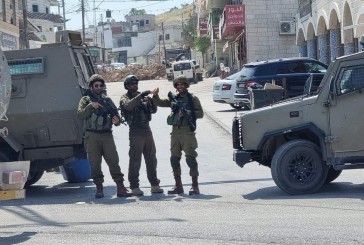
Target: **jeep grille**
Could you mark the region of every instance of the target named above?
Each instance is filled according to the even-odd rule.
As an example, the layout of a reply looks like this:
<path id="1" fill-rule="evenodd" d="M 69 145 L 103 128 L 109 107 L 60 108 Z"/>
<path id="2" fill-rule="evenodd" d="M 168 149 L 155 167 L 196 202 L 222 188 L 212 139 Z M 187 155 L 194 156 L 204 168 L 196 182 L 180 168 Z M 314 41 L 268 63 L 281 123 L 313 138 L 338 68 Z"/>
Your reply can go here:
<path id="1" fill-rule="evenodd" d="M 235 117 L 233 118 L 232 127 L 232 134 L 233 148 L 236 149 L 242 149 L 242 143 L 243 141 L 242 137 L 242 133 L 241 122 L 239 117 Z"/>

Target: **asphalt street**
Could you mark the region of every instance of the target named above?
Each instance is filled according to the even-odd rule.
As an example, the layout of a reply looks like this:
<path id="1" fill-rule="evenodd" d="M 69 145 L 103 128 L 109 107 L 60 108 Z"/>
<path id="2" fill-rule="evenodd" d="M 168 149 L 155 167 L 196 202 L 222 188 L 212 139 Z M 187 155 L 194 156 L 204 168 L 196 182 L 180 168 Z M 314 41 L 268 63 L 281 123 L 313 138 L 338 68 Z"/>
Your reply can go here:
<path id="1" fill-rule="evenodd" d="M 340 177 L 314 194 L 291 196 L 281 191 L 272 180 L 269 168 L 252 163 L 240 168 L 233 162 L 230 130 L 232 117 L 239 113 L 224 104 L 217 104 L 212 101 L 212 90 L 214 77 L 190 86 L 190 91 L 199 97 L 205 112 L 205 117 L 197 122 L 198 156 L 201 195 L 193 196 L 185 195 L 150 194 L 144 163 L 140 172 L 140 184 L 146 195 L 141 197 L 119 198 L 115 196 L 116 189 L 104 162 L 103 167 L 105 178 L 105 198 L 96 200 L 93 196 L 95 189 L 92 182 L 68 184 L 59 173 L 47 172 L 39 182 L 27 190 L 27 196 L 24 200 L 0 201 L 0 244 L 163 244 L 364 244 L 364 170 L 345 170 Z M 157 149 L 158 167 L 158 174 L 165 192 L 174 185 L 169 161 L 169 153 L 170 127 L 166 123 L 167 116 L 171 110 L 167 108 L 159 108 L 151 123 Z M 114 134 L 119 154 L 122 171 L 127 175 L 128 161 L 128 130 L 126 125 L 114 128 Z M 168 90 L 174 92 L 172 83 L 162 80 L 140 82 L 139 91 L 160 87 L 160 97 L 167 97 Z M 108 83 L 108 93 L 116 103 L 125 91 L 122 83 Z M 183 158 L 182 167 L 184 189 L 188 192 L 191 182 L 188 173 L 188 168 Z"/>

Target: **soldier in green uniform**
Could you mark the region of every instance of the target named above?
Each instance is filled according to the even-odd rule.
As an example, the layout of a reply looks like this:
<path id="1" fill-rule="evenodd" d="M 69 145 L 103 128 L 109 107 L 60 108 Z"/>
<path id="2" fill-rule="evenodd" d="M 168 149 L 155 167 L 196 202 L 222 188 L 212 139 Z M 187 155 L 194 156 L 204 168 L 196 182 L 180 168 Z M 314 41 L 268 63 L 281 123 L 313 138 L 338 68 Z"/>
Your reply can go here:
<path id="1" fill-rule="evenodd" d="M 157 177 L 157 166 L 156 149 L 151 129 L 149 125 L 153 114 L 157 111 L 157 108 L 148 95 L 148 94 L 152 93 L 148 90 L 141 93 L 138 90 L 138 86 L 139 78 L 134 75 L 128 75 L 124 81 L 124 86 L 127 91 L 127 93 L 121 96 L 120 105 L 121 110 L 129 126 L 129 137 L 130 143 L 129 158 L 130 156 L 128 177 L 133 195 L 139 196 L 145 194 L 139 187 L 139 173 L 141 165 L 141 159 L 143 154 L 146 166 L 147 177 L 151 185 L 151 193 L 163 193 L 163 189 L 161 189 L 159 185 L 160 181 Z"/>
<path id="2" fill-rule="evenodd" d="M 108 165 L 110 173 L 117 186 L 117 197 L 127 197 L 132 195 L 128 193 L 123 183 L 124 179 L 119 164 L 119 159 L 112 133 L 112 125 L 119 126 L 120 124 L 120 117 L 116 115 L 112 116 L 104 111 L 102 108 L 103 107 L 99 102 L 91 100 L 90 96 L 83 96 L 80 100 L 77 113 L 79 117 L 84 120 L 85 126 L 85 134 L 84 141 L 87 154 L 91 169 L 91 176 L 96 187 L 96 191 L 95 198 L 104 198 L 103 189 L 104 176 L 101 168 L 102 158 L 103 157 Z M 103 94 L 105 82 L 102 76 L 97 74 L 95 74 L 90 77 L 89 82 L 90 92 L 94 93 L 92 97 L 106 101 L 115 108 L 115 106 L 111 99 Z"/>
<path id="3" fill-rule="evenodd" d="M 184 193 L 181 178 L 181 169 L 180 162 L 183 150 L 184 151 L 187 164 L 190 169 L 189 173 L 192 178 L 192 186 L 189 192 L 190 195 L 199 194 L 198 179 L 199 174 L 198 169 L 198 165 L 196 160 L 197 154 L 196 150 L 198 146 L 194 130 L 192 130 L 186 117 L 188 116 L 191 122 L 196 126 L 196 119 L 202 118 L 204 114 L 199 99 L 194 95 L 188 92 L 189 84 L 185 76 L 179 76 L 173 81 L 173 85 L 177 90 L 178 93 L 176 97 L 177 103 L 174 102 L 170 99 L 160 99 L 159 94 L 159 88 L 153 90 L 153 100 L 156 105 L 163 107 L 171 107 L 172 111 L 167 120 L 167 124 L 172 125 L 171 142 L 171 153 L 170 162 L 173 170 L 175 181 L 175 187 L 167 193 L 170 194 L 179 194 Z M 180 103 L 186 109 L 187 115 L 182 113 Z"/>

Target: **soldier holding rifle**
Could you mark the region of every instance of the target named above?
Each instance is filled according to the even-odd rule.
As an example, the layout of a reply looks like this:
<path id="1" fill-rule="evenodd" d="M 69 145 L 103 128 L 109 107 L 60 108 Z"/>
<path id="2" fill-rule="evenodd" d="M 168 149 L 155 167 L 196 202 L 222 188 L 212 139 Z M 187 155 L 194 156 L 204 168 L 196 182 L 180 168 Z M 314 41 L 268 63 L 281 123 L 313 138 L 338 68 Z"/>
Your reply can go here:
<path id="1" fill-rule="evenodd" d="M 192 186 L 189 192 L 190 195 L 199 194 L 198 179 L 199 174 L 198 169 L 198 165 L 196 160 L 197 154 L 196 150 L 198 146 L 196 136 L 195 138 L 196 120 L 203 117 L 203 110 L 199 100 L 196 96 L 188 92 L 189 84 L 185 76 L 179 76 L 173 81 L 173 85 L 177 90 L 177 95 L 175 96 L 170 92 L 168 95 L 169 99 L 160 99 L 159 94 L 159 88 L 152 91 L 154 101 L 156 105 L 163 107 L 171 107 L 172 111 L 167 119 L 167 123 L 172 126 L 171 141 L 171 153 L 170 162 L 172 167 L 175 180 L 175 185 L 173 189 L 168 191 L 168 194 L 180 194 L 184 193 L 181 177 L 181 169 L 180 162 L 183 150 L 186 158 L 186 162 L 190 169 L 189 173 L 192 178 Z"/>
<path id="2" fill-rule="evenodd" d="M 77 114 L 85 123 L 85 136 L 84 141 L 88 159 L 90 161 L 91 169 L 91 176 L 96 187 L 96 191 L 95 198 L 100 198 L 104 197 L 103 188 L 104 176 L 101 168 L 102 158 L 103 157 L 108 165 L 110 173 L 117 186 L 117 197 L 127 197 L 132 195 L 128 193 L 123 183 L 124 179 L 119 164 L 119 159 L 112 133 L 112 125 L 119 126 L 121 122 L 116 107 L 110 98 L 104 95 L 103 92 L 105 86 L 105 82 L 102 76 L 94 73 L 89 80 L 89 85 L 90 89 L 86 95 L 82 97 L 79 103 Z"/>

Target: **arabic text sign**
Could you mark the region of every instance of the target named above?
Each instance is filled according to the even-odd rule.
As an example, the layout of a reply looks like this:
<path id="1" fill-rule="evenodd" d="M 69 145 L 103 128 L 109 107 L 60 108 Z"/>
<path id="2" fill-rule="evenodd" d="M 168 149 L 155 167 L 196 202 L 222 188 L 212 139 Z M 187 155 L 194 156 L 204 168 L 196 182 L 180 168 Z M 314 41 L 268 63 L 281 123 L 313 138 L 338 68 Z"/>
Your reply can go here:
<path id="1" fill-rule="evenodd" d="M 226 5 L 225 8 L 225 23 L 227 28 L 230 28 L 241 27 L 245 26 L 245 6 L 243 5 Z"/>
<path id="2" fill-rule="evenodd" d="M 199 18 L 199 29 L 201 37 L 202 35 L 206 35 L 208 32 L 208 23 L 206 18 Z"/>

